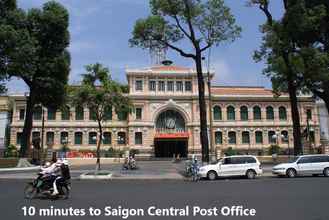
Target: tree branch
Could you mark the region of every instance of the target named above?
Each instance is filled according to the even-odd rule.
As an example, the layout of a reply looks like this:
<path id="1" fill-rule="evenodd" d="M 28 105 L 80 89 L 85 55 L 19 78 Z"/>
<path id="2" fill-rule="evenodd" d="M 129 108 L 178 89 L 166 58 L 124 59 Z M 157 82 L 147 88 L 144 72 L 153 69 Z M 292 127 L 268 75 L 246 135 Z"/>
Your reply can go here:
<path id="1" fill-rule="evenodd" d="M 177 27 L 183 32 L 186 37 L 188 37 L 192 42 L 192 38 L 191 35 L 189 35 L 185 29 L 184 29 L 180 23 L 179 19 L 178 18 L 176 14 L 175 16 L 173 16 L 177 24 Z"/>
<path id="2" fill-rule="evenodd" d="M 268 8 L 269 4 L 268 0 L 265 0 L 264 3 L 259 3 L 259 7 L 261 11 L 263 11 L 265 15 L 267 18 L 268 23 L 271 27 L 273 24 L 273 17 Z"/>
<path id="3" fill-rule="evenodd" d="M 180 53 L 180 55 L 186 57 L 195 59 L 197 57 L 193 54 L 184 52 L 183 50 L 165 41 L 161 40 L 159 41 L 161 42 L 172 49 Z"/>
<path id="4" fill-rule="evenodd" d="M 212 46 L 212 43 L 208 43 L 205 47 L 201 49 L 201 53 L 202 52 L 206 50 Z"/>
<path id="5" fill-rule="evenodd" d="M 189 35 L 185 29 L 184 29 L 179 20 L 176 14 L 171 16 L 175 19 L 178 29 L 179 28 L 184 34 L 185 36 L 186 34 L 186 38 L 187 37 L 191 40 L 192 40 L 191 35 Z M 173 3 L 172 0 L 168 0 L 169 3 L 172 7 Z"/>
<path id="6" fill-rule="evenodd" d="M 191 35 L 190 33 L 192 43 L 195 45 L 196 41 L 194 29 L 191 21 L 191 15 L 190 6 L 188 2 L 188 0 L 184 0 L 184 2 L 187 12 L 187 21 L 189 28 Z"/>

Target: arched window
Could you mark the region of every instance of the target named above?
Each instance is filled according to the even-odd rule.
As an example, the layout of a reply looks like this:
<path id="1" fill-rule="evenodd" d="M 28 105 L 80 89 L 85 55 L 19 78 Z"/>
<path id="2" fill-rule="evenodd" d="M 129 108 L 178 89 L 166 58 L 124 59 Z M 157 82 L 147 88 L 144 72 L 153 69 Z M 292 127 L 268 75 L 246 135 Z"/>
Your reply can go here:
<path id="1" fill-rule="evenodd" d="M 142 132 L 136 132 L 135 135 L 135 145 L 142 145 L 143 143 L 143 136 Z"/>
<path id="2" fill-rule="evenodd" d="M 96 145 L 97 141 L 97 132 L 90 132 L 89 134 L 88 141 L 89 145 Z"/>
<path id="3" fill-rule="evenodd" d="M 109 106 L 105 108 L 104 112 L 104 116 L 105 120 L 112 120 L 112 107 L 109 107 Z"/>
<path id="4" fill-rule="evenodd" d="M 119 145 L 123 145 L 126 144 L 126 133 L 124 132 L 118 132 L 117 142 Z"/>
<path id="5" fill-rule="evenodd" d="M 89 108 L 89 120 L 96 121 L 97 118 L 96 111 L 93 110 L 95 109 Z"/>
<path id="6" fill-rule="evenodd" d="M 287 112 L 285 107 L 281 106 L 280 108 L 279 106 L 279 119 L 282 120 L 287 120 Z"/>
<path id="7" fill-rule="evenodd" d="M 46 145 L 49 146 L 53 146 L 54 142 L 54 132 L 47 132 L 46 135 Z"/>
<path id="8" fill-rule="evenodd" d="M 222 114 L 221 107 L 217 106 L 213 107 L 213 114 L 214 120 L 222 120 Z"/>
<path id="9" fill-rule="evenodd" d="M 243 105 L 240 109 L 240 114 L 241 120 L 246 121 L 248 120 L 248 107 L 244 106 Z"/>
<path id="10" fill-rule="evenodd" d="M 111 145 L 112 143 L 112 139 L 111 132 L 104 132 L 103 135 L 103 144 L 107 145 Z"/>
<path id="11" fill-rule="evenodd" d="M 235 108 L 232 106 L 228 106 L 227 109 L 227 120 L 235 120 Z"/>
<path id="12" fill-rule="evenodd" d="M 33 119 L 36 120 L 41 120 L 42 118 L 42 107 L 40 106 L 36 106 L 34 109 L 33 115 Z"/>
<path id="13" fill-rule="evenodd" d="M 216 131 L 215 134 L 215 141 L 216 145 L 222 144 L 222 132 L 220 131 Z"/>
<path id="14" fill-rule="evenodd" d="M 56 120 L 56 109 L 54 108 L 49 107 L 47 110 L 47 120 Z"/>
<path id="15" fill-rule="evenodd" d="M 273 107 L 269 106 L 266 108 L 266 119 L 269 120 L 274 120 L 274 112 Z"/>
<path id="16" fill-rule="evenodd" d="M 253 109 L 253 114 L 254 120 L 261 120 L 261 108 L 258 106 L 254 106 Z"/>
<path id="17" fill-rule="evenodd" d="M 269 131 L 268 134 L 268 140 L 269 144 L 276 144 L 277 142 L 277 137 L 275 131 Z"/>
<path id="18" fill-rule="evenodd" d="M 281 134 L 281 139 L 282 143 L 288 143 L 289 142 L 288 131 L 282 131 Z"/>
<path id="19" fill-rule="evenodd" d="M 243 131 L 242 134 L 242 143 L 245 144 L 250 144 L 250 136 L 248 131 Z"/>
<path id="20" fill-rule="evenodd" d="M 60 137 L 60 143 L 63 144 L 68 144 L 68 140 L 69 142 L 68 137 L 68 132 L 64 131 L 65 132 L 61 132 Z"/>
<path id="21" fill-rule="evenodd" d="M 84 120 L 84 108 L 82 106 L 79 106 L 75 107 L 75 120 Z"/>
<path id="22" fill-rule="evenodd" d="M 123 121 L 127 120 L 128 114 L 126 112 L 120 111 L 122 112 L 118 112 L 117 115 L 119 121 Z"/>
<path id="23" fill-rule="evenodd" d="M 231 131 L 229 132 L 228 133 L 228 143 L 231 144 L 236 144 L 236 132 L 232 131 Z"/>
<path id="24" fill-rule="evenodd" d="M 68 106 L 64 106 L 62 110 L 61 115 L 62 120 L 70 120 L 70 107 Z"/>
<path id="25" fill-rule="evenodd" d="M 82 145 L 83 141 L 83 133 L 81 132 L 75 132 L 74 137 L 74 144 L 77 145 Z"/>
<path id="26" fill-rule="evenodd" d="M 255 140 L 256 144 L 263 144 L 263 135 L 262 131 L 256 131 L 255 134 Z"/>

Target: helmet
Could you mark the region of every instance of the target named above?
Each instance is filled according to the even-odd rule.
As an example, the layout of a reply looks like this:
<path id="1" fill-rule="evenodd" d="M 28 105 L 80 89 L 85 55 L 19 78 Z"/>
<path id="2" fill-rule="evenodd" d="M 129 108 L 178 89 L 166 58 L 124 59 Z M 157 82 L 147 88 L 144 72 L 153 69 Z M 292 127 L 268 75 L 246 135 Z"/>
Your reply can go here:
<path id="1" fill-rule="evenodd" d="M 68 166 L 69 164 L 68 160 L 67 159 L 63 159 L 62 164 L 63 162 L 63 164 Z"/>

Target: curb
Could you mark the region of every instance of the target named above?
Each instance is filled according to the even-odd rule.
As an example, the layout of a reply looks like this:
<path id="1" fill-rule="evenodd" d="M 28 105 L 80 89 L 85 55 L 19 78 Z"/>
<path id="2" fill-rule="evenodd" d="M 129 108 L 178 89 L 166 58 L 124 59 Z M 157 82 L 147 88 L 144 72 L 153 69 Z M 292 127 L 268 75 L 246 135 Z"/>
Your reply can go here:
<path id="1" fill-rule="evenodd" d="M 35 166 L 31 167 L 23 167 L 19 168 L 21 167 L 9 168 L 0 168 L 0 172 L 16 171 L 28 171 L 39 170 L 40 168 L 40 166 Z"/>
<path id="2" fill-rule="evenodd" d="M 104 175 L 90 175 L 90 172 L 82 174 L 78 177 L 78 179 L 83 180 L 108 180 L 112 179 L 112 173 L 109 172 L 108 174 Z"/>

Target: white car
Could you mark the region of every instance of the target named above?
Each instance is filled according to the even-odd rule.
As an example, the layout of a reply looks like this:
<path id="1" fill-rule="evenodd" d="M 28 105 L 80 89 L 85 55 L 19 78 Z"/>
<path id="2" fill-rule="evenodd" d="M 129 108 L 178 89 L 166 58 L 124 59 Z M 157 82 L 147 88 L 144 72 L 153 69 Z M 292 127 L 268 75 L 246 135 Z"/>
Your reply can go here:
<path id="1" fill-rule="evenodd" d="M 207 178 L 210 180 L 214 180 L 218 177 L 241 176 L 245 176 L 249 179 L 253 179 L 257 176 L 262 174 L 262 170 L 261 165 L 257 158 L 255 156 L 245 155 L 240 156 L 230 156 L 220 159 L 217 163 L 204 166 L 200 167 L 199 174 L 201 178 Z"/>
<path id="2" fill-rule="evenodd" d="M 299 175 L 323 175 L 327 177 L 329 177 L 329 155 L 305 155 L 297 157 L 289 163 L 285 163 L 279 164 L 273 167 L 272 169 L 272 173 L 279 176 L 286 176 L 291 178 L 295 177 Z"/>

